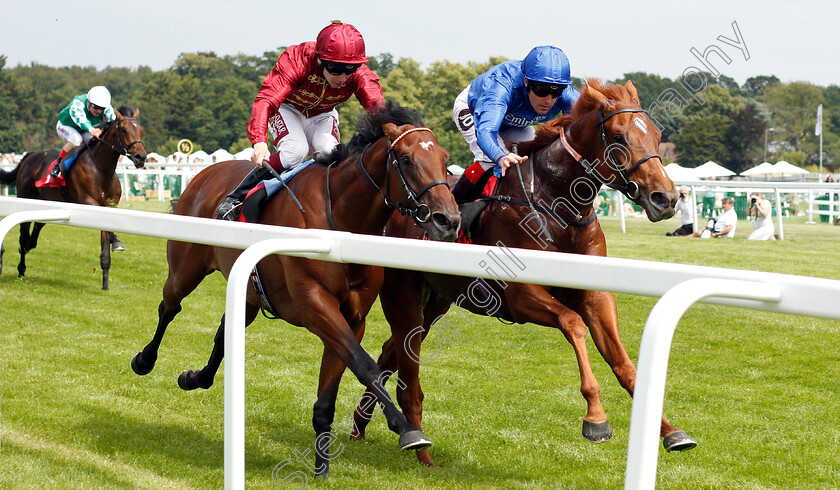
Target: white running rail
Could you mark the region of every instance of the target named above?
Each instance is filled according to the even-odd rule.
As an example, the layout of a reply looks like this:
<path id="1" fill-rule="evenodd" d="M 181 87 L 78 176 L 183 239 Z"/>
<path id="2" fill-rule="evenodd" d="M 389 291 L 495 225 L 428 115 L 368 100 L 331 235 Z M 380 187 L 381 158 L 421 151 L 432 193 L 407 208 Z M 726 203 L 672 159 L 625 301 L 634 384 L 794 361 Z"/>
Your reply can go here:
<path id="1" fill-rule="evenodd" d="M 225 337 L 225 488 L 244 488 L 245 467 L 244 444 L 245 357 L 244 302 L 248 274 L 259 259 L 274 252 L 322 260 L 401 268 L 582 289 L 602 290 L 661 298 L 651 313 L 643 333 L 633 407 L 625 484 L 626 488 L 652 488 L 655 483 L 659 429 L 670 344 L 678 320 L 689 306 L 697 301 L 784 313 L 789 313 L 840 320 L 840 309 L 835 307 L 840 293 L 840 281 L 802 276 L 518 249 L 434 242 L 352 234 L 343 232 L 257 225 L 128 210 L 0 197 L 0 216 L 9 216 L 0 222 L 0 242 L 15 224 L 28 220 L 51 221 L 60 224 L 222 246 L 246 250 L 233 266 L 227 287 Z M 510 268 L 511 256 L 523 267 Z"/>

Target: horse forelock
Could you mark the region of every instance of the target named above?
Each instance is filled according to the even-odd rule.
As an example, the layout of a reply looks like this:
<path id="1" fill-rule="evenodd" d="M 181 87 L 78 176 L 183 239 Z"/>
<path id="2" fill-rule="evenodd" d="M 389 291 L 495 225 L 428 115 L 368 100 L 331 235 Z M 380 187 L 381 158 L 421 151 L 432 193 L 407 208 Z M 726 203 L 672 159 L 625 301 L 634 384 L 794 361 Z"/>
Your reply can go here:
<path id="1" fill-rule="evenodd" d="M 117 110 L 122 116 L 127 117 L 134 117 L 134 109 L 129 107 L 125 105 L 121 105 Z"/>
<path id="2" fill-rule="evenodd" d="M 587 79 L 585 89 L 581 91 L 580 97 L 573 107 L 572 115 L 576 119 L 580 118 L 592 111 L 603 107 L 605 110 L 612 110 L 618 105 L 624 103 L 633 105 L 637 105 L 638 101 L 634 100 L 630 93 L 624 85 L 608 83 L 606 84 L 599 79 Z M 597 96 L 592 92 L 596 92 L 607 99 L 605 102 L 601 102 Z"/>

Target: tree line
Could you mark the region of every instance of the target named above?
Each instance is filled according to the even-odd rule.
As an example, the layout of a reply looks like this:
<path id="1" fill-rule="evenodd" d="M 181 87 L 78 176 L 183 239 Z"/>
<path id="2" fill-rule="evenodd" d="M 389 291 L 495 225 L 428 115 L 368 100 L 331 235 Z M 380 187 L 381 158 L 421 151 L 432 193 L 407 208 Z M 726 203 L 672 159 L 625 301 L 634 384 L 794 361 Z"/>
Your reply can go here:
<path id="1" fill-rule="evenodd" d="M 112 92 L 113 104 L 140 108 L 146 148 L 164 155 L 174 153 L 178 139 L 191 139 L 197 148 L 210 152 L 222 147 L 233 154 L 251 145 L 245 136 L 252 103 L 264 76 L 270 71 L 284 47 L 258 55 L 219 56 L 212 52 L 182 53 L 170 68 L 156 72 L 144 65 L 137 68 L 51 67 L 36 63 L 6 67 L 6 56 L 0 55 L 0 153 L 31 151 L 61 146 L 54 129 L 59 111 L 75 96 L 95 85 L 104 85 Z M 823 104 L 824 166 L 833 169 L 833 162 L 840 162 L 840 86 L 821 87 L 807 82 L 782 83 L 775 75 L 751 77 L 742 85 L 723 75 L 717 78 L 706 73 L 702 92 L 675 96 L 681 86 L 680 81 L 638 71 L 608 82 L 621 83 L 633 80 L 642 102 L 663 132 L 663 142 L 674 142 L 680 165 L 694 167 L 711 159 L 737 173 L 751 167 L 766 159 L 772 162 L 783 159 L 800 166 L 816 166 L 819 161 L 819 137 L 814 135 L 817 105 Z M 385 96 L 420 111 L 428 125 L 451 154 L 453 163 L 467 166 L 473 158 L 452 120 L 452 106 L 456 96 L 478 75 L 506 58 L 463 64 L 439 61 L 424 69 L 412 58 L 395 59 L 385 52 L 370 59 L 368 65 L 379 74 Z M 353 97 L 339 108 L 341 138 L 346 142 L 355 132 L 355 123 L 363 109 Z M 581 90 L 584 80 L 575 78 L 574 85 Z"/>

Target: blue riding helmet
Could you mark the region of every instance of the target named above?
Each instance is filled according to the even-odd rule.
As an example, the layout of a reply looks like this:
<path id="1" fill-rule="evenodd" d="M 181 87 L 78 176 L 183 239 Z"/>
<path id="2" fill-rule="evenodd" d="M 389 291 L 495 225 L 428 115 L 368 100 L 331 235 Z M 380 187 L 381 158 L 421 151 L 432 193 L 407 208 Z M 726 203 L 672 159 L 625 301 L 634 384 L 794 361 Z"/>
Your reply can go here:
<path id="1" fill-rule="evenodd" d="M 562 50 L 553 46 L 538 46 L 531 50 L 522 63 L 522 69 L 526 79 L 534 81 L 552 84 L 567 85 L 571 84 L 570 69 L 569 60 Z"/>

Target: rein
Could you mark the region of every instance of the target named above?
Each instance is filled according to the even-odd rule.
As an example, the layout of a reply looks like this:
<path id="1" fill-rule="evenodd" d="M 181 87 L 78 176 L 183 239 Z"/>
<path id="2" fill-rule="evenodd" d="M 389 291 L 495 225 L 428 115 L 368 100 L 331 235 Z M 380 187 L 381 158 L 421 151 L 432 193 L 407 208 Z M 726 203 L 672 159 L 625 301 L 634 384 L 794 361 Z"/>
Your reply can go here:
<path id="1" fill-rule="evenodd" d="M 603 184 L 622 193 L 630 199 L 634 200 L 639 197 L 640 191 L 639 185 L 634 181 L 630 180 L 630 174 L 649 159 L 661 157 L 658 153 L 647 153 L 626 169 L 618 160 L 613 153 L 614 149 L 609 143 L 606 134 L 604 123 L 614 116 L 621 113 L 647 113 L 644 109 L 627 108 L 615 111 L 605 116 L 598 110 L 598 121 L 600 133 L 600 141 L 604 144 L 606 157 L 610 160 L 612 166 L 624 180 L 624 185 L 603 179 L 595 170 L 596 154 L 599 144 L 597 140 L 595 144 L 590 161 L 583 158 L 570 144 L 565 134 L 565 130 L 561 128 L 560 136 L 561 144 L 577 162 L 583 166 L 587 173 L 596 175 L 599 181 Z M 577 120 L 572 126 L 578 122 Z"/>
<path id="2" fill-rule="evenodd" d="M 535 210 L 548 215 L 555 219 L 574 227 L 585 227 L 592 223 L 596 217 L 594 210 L 590 211 L 589 215 L 584 221 L 578 221 L 561 215 L 555 211 L 538 204 L 532 203 L 527 200 L 509 196 L 497 195 L 488 196 L 484 195 L 480 199 L 494 200 L 502 202 L 517 204 L 524 207 L 530 207 Z M 547 241 L 553 242 L 553 238 L 547 237 Z M 541 225 L 543 225 L 541 218 L 540 220 Z M 582 218 L 580 215 L 578 219 Z"/>
<path id="3" fill-rule="evenodd" d="M 521 165 L 516 165 L 517 172 L 523 194 L 525 199 L 516 198 L 511 196 L 497 195 L 488 196 L 484 195 L 480 198 L 516 204 L 534 210 L 531 212 L 540 225 L 544 237 L 549 243 L 554 241 L 548 232 L 545 220 L 538 213 L 546 214 L 557 220 L 574 227 L 585 227 L 591 224 L 595 220 L 596 216 L 594 210 L 590 210 L 589 216 L 585 219 L 580 213 L 573 219 L 562 215 L 551 209 L 533 202 L 534 190 L 534 156 L 532 151 L 528 159 L 530 166 L 530 193 L 526 190 L 525 183 L 521 169 Z M 518 154 L 518 145 L 514 144 L 511 151 Z"/>
<path id="4" fill-rule="evenodd" d="M 392 141 L 386 139 L 388 146 L 388 164 L 386 168 L 386 185 L 387 193 L 376 183 L 364 166 L 363 162 L 365 153 L 373 145 L 367 145 L 360 154 L 357 163 L 360 170 L 367 179 L 377 190 L 383 198 L 386 205 L 398 211 L 402 215 L 412 216 L 419 224 L 428 222 L 432 214 L 427 204 L 419 203 L 419 198 L 432 187 L 439 185 L 449 185 L 445 179 L 439 179 L 431 182 L 422 187 L 418 192 L 414 191 L 407 182 L 400 166 L 399 160 L 394 152 L 394 146 L 407 134 L 419 131 L 433 132 L 429 127 L 416 127 L 407 130 Z M 412 207 L 406 207 L 390 199 L 390 182 L 392 165 L 396 173 L 404 191 L 410 202 Z M 334 164 L 327 168 L 326 177 L 327 216 L 332 229 L 338 230 L 333 220 L 329 187 L 329 170 Z"/>

